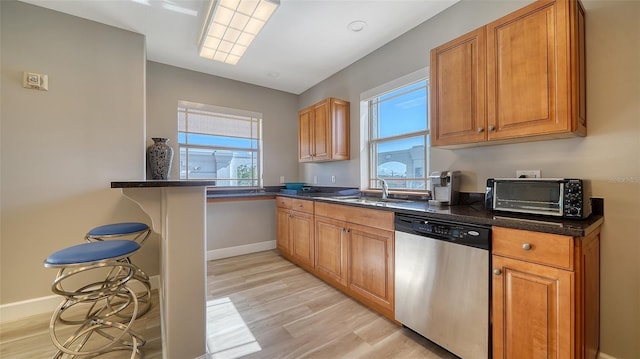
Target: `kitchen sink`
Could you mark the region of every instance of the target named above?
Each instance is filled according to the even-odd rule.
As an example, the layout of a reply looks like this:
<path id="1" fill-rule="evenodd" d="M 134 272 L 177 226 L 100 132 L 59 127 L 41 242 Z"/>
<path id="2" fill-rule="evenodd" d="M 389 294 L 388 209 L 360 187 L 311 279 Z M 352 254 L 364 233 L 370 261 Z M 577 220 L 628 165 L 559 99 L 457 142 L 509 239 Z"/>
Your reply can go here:
<path id="1" fill-rule="evenodd" d="M 395 199 L 387 198 L 389 199 L 384 199 L 377 197 L 346 196 L 337 196 L 335 197 L 318 197 L 321 199 L 329 200 L 346 203 L 352 203 L 368 205 L 377 206 L 387 206 L 395 204 L 407 203 L 414 202 L 410 200 L 399 199 Z"/>

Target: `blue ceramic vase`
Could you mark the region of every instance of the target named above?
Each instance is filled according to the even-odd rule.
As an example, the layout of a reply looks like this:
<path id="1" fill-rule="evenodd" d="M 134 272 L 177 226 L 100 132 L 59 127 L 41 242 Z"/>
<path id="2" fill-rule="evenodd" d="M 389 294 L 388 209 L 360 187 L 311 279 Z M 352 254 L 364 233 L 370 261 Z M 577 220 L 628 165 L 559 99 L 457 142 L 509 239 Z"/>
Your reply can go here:
<path id="1" fill-rule="evenodd" d="M 168 138 L 151 138 L 155 142 L 147 148 L 147 160 L 152 180 L 167 180 L 170 171 L 173 155 L 173 148 L 167 144 Z"/>

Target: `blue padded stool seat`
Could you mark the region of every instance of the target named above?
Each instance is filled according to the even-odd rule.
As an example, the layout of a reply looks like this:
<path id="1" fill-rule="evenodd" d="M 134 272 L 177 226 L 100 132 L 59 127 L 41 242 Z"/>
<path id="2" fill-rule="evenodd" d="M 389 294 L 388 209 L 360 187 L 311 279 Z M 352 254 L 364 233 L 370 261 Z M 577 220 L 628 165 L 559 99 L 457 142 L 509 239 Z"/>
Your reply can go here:
<path id="1" fill-rule="evenodd" d="M 149 228 L 146 224 L 137 222 L 125 222 L 121 223 L 116 223 L 99 226 L 92 229 L 88 232 L 87 236 L 95 237 L 110 236 L 119 236 L 131 234 L 148 230 Z"/>
<path id="2" fill-rule="evenodd" d="M 81 265 L 101 261 L 107 259 L 118 259 L 126 257 L 138 250 L 140 246 L 137 242 L 129 240 L 113 240 L 111 241 L 90 242 L 77 245 L 60 250 L 48 256 L 44 263 L 46 267 L 60 266 Z"/>

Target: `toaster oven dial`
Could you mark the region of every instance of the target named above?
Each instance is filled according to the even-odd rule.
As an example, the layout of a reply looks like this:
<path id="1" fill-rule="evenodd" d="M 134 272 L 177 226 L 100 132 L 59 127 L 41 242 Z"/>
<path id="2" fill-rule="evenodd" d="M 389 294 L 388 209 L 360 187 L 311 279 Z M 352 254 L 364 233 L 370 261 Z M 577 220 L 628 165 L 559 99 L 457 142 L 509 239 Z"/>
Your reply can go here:
<path id="1" fill-rule="evenodd" d="M 565 184 L 565 185 L 567 193 L 574 194 L 579 194 L 581 186 L 579 182 L 570 181 Z"/>
<path id="2" fill-rule="evenodd" d="M 575 216 L 579 214 L 580 214 L 580 212 L 578 208 L 574 207 L 570 207 L 565 209 L 565 213 L 569 215 Z"/>
<path id="3" fill-rule="evenodd" d="M 581 198 L 580 194 L 575 194 L 571 193 L 566 196 L 566 200 L 569 205 L 572 205 L 579 204 L 581 200 Z"/>

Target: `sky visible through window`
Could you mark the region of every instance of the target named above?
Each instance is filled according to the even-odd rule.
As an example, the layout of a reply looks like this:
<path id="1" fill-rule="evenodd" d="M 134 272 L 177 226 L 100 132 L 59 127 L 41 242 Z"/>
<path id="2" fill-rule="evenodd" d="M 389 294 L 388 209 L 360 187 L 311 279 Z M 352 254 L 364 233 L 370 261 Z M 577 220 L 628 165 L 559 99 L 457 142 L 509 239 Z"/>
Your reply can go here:
<path id="1" fill-rule="evenodd" d="M 425 80 L 389 93 L 379 97 L 380 102 L 379 111 L 379 118 L 385 119 L 379 123 L 379 138 L 388 137 L 405 133 L 423 131 L 427 129 L 427 109 L 426 80 Z"/>
<path id="2" fill-rule="evenodd" d="M 381 95 L 369 101 L 369 113 L 371 121 L 371 145 L 370 149 L 374 155 L 372 166 L 372 178 L 385 178 L 391 181 L 389 187 L 415 189 L 424 189 L 426 183 L 425 173 L 428 169 L 427 149 L 428 143 L 428 121 L 427 80 L 423 80 Z M 372 186 L 376 187 L 375 180 Z"/>

